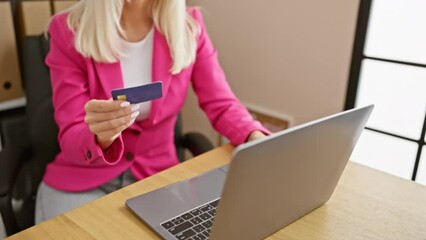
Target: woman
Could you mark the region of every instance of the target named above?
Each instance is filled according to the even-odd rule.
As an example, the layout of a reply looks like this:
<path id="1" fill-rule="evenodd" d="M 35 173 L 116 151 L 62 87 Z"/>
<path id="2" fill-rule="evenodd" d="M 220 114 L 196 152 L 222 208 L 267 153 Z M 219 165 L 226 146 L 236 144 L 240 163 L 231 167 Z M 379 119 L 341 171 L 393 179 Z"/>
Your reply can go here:
<path id="1" fill-rule="evenodd" d="M 36 212 L 36 223 L 40 222 L 100 197 L 132 182 L 149 176 L 172 166 L 178 164 L 173 138 L 174 126 L 185 99 L 189 85 L 193 86 L 201 107 L 206 113 L 215 129 L 228 138 L 235 145 L 264 136 L 267 131 L 258 122 L 254 121 L 232 92 L 219 65 L 216 52 L 207 34 L 200 10 L 193 8 L 188 10 L 182 0 L 82 0 L 70 10 L 54 17 L 49 25 L 50 49 L 46 62 L 50 68 L 56 124 L 59 126 L 59 140 L 61 151 L 53 162 L 48 165 L 43 181 L 38 190 Z M 121 100 L 111 101 L 111 89 L 141 85 L 155 81 L 163 81 L 163 98 L 136 106 Z"/>

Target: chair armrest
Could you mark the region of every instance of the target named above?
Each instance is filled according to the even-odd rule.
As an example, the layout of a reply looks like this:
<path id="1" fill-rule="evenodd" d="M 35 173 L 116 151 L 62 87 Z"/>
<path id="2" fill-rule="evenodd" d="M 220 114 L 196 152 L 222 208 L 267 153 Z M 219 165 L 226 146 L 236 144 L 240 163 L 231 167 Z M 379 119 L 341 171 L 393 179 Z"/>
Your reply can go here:
<path id="1" fill-rule="evenodd" d="M 196 156 L 208 151 L 212 150 L 214 148 L 212 143 L 203 135 L 199 133 L 186 133 L 184 137 L 185 141 L 184 144 L 187 149 L 191 152 L 193 156 Z"/>

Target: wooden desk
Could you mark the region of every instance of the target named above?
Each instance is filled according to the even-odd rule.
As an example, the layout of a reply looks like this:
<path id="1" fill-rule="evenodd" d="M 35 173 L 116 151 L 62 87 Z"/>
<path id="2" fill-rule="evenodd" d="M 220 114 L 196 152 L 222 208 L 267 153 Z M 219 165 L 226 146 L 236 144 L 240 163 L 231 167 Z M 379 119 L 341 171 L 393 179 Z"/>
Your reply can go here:
<path id="1" fill-rule="evenodd" d="M 426 187 L 350 162 L 347 167 L 330 201 L 321 207 L 281 230 L 268 239 L 274 239 L 307 240 L 312 239 L 337 240 L 348 239 L 352 240 L 363 239 L 393 239 L 397 240 L 406 239 L 426 240 Z M 159 238 L 131 213 L 124 205 L 125 200 L 138 195 L 193 176 L 213 168 L 218 167 L 228 162 L 233 148 L 228 145 L 216 149 L 208 153 L 108 195 L 74 210 L 35 226 L 10 237 L 9 239 L 120 239 L 157 239 Z"/>

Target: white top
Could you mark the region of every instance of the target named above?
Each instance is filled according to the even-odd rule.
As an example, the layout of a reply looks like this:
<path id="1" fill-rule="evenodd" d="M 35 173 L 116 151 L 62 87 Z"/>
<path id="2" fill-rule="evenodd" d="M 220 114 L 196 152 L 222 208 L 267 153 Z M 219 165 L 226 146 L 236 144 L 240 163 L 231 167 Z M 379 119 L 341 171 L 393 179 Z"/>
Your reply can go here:
<path id="1" fill-rule="evenodd" d="M 138 86 L 152 82 L 152 66 L 153 44 L 153 27 L 149 32 L 144 39 L 138 42 L 128 42 L 122 38 L 123 56 L 120 60 L 121 67 L 123 76 L 124 86 L 125 88 Z M 148 118 L 150 114 L 151 108 L 151 101 L 138 104 L 140 107 L 139 109 L 140 113 L 136 120 L 137 121 L 141 121 Z"/>

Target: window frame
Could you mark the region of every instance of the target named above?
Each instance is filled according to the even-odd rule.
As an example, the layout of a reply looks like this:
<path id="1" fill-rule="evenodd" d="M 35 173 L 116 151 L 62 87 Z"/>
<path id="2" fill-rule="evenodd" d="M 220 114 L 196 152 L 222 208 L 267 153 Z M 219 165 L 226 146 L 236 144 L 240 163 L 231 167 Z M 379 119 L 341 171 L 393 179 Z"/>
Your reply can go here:
<path id="1" fill-rule="evenodd" d="M 345 105 L 345 111 L 355 107 L 356 99 L 358 92 L 358 87 L 360 79 L 361 68 L 363 60 L 366 59 L 397 64 L 426 68 L 425 64 L 388 59 L 371 56 L 366 56 L 364 52 L 368 27 L 369 23 L 373 0 L 360 0 L 360 4 L 358 12 L 357 27 L 356 25 L 355 39 L 352 54 L 352 58 L 349 76 Z M 426 128 L 426 115 L 425 115 L 421 132 L 420 139 L 414 139 L 372 128 L 366 127 L 365 129 L 390 136 L 417 143 L 418 151 L 417 149 L 416 157 L 411 180 L 415 182 L 422 154 L 423 147 L 426 146 L 425 138 Z"/>

